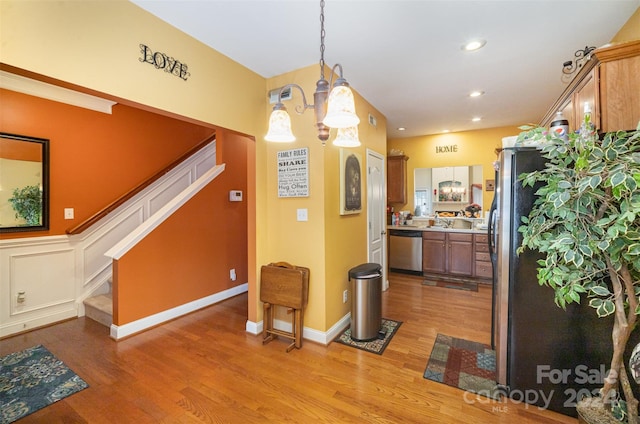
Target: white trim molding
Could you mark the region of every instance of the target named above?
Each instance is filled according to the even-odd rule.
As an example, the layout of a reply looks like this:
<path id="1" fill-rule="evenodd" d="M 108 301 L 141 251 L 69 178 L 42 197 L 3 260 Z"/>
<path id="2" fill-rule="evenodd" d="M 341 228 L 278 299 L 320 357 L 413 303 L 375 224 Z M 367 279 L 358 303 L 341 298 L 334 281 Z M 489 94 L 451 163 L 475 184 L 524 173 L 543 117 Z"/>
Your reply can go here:
<path id="1" fill-rule="evenodd" d="M 225 168 L 224 164 L 216 166 L 208 171 L 166 204 L 128 235 L 106 252 L 105 256 L 115 259 L 119 259 L 177 210 L 196 194 L 205 186 L 223 172 Z"/>
<path id="2" fill-rule="evenodd" d="M 248 282 L 229 289 L 173 308 L 120 326 L 112 324 L 110 330 L 110 335 L 114 340 L 118 340 L 146 330 L 171 320 L 230 298 L 248 291 Z"/>
<path id="3" fill-rule="evenodd" d="M 323 332 L 312 328 L 306 327 L 303 328 L 303 339 L 309 340 L 326 346 L 337 337 L 350 325 L 350 313 L 348 313 L 343 317 L 326 332 Z M 258 335 L 263 332 L 264 326 L 264 321 L 254 322 L 247 320 L 245 327 L 245 331 L 254 335 Z M 274 327 L 277 329 L 288 332 L 292 332 L 292 323 L 284 320 L 274 319 Z"/>
<path id="4" fill-rule="evenodd" d="M 57 86 L 14 74 L 4 71 L 0 71 L 0 88 L 1 88 L 51 100 L 108 114 L 112 114 L 112 107 L 116 102 Z"/>

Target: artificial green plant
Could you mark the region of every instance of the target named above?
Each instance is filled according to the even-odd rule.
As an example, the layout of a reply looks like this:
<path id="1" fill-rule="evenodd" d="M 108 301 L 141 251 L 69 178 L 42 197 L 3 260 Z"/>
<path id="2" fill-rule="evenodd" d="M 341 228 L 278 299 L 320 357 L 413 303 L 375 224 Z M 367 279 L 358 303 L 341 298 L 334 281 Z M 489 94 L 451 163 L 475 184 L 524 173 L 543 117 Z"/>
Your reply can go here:
<path id="1" fill-rule="evenodd" d="M 638 297 L 640 290 L 640 123 L 635 131 L 608 133 L 599 137 L 587 114 L 579 131 L 569 135 L 568 141 L 540 127 L 523 127 L 519 139 L 543 142 L 542 153 L 548 160 L 545 169 L 520 176 L 523 186 L 539 186 L 533 208 L 527 217 L 523 217 L 519 229 L 523 237 L 519 252 L 527 248 L 541 252 L 546 257 L 538 261 L 537 282 L 554 289 L 556 305 L 563 308 L 574 302 L 579 303 L 586 298 L 599 317 L 614 316 L 612 335 L 613 350 L 609 370 L 600 391 L 604 405 L 619 419 L 638 424 L 638 402 L 633 393 L 624 363 L 623 354 L 640 312 Z M 620 396 L 619 386 L 625 398 Z"/>

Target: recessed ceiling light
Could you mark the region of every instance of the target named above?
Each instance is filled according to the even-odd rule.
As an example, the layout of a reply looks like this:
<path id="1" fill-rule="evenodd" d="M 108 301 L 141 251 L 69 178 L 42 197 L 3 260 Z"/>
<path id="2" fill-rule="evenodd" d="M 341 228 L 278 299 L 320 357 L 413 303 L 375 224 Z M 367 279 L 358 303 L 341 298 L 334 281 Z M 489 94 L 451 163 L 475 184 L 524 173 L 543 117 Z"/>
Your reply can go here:
<path id="1" fill-rule="evenodd" d="M 483 95 L 484 93 L 484 91 L 474 91 L 469 94 L 469 97 L 478 97 Z"/>
<path id="2" fill-rule="evenodd" d="M 472 117 L 472 122 L 477 122 L 481 121 L 482 118 L 480 117 L 474 117 L 473 119 Z"/>
<path id="3" fill-rule="evenodd" d="M 407 129 L 404 127 L 398 127 L 397 130 L 400 131 L 404 131 Z"/>
<path id="4" fill-rule="evenodd" d="M 466 51 L 473 51 L 477 50 L 481 48 L 486 44 L 486 40 L 473 40 L 469 42 L 462 46 L 462 49 Z"/>
<path id="5" fill-rule="evenodd" d="M 443 132 L 441 133 L 448 133 L 451 131 L 447 129 L 445 129 L 441 131 Z"/>

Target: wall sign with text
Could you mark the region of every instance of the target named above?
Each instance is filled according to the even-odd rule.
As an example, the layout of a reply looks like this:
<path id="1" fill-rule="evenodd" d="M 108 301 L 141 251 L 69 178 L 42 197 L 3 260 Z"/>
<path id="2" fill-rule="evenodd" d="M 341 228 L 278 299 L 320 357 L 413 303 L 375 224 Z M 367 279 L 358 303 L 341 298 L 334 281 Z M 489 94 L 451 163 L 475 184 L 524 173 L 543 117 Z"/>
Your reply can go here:
<path id="1" fill-rule="evenodd" d="M 293 197 L 309 197 L 309 148 L 299 148 L 277 152 L 278 172 L 278 197 L 282 198 Z"/>
<path id="2" fill-rule="evenodd" d="M 442 146 L 435 146 L 436 153 L 457 153 L 458 151 L 458 145 L 446 145 Z"/>
<path id="3" fill-rule="evenodd" d="M 188 71 L 188 66 L 185 64 L 177 60 L 173 57 L 161 52 L 154 52 L 147 46 L 143 44 L 139 44 L 140 52 L 142 56 L 139 60 L 140 62 L 152 64 L 157 69 L 161 69 L 186 81 L 191 74 Z"/>

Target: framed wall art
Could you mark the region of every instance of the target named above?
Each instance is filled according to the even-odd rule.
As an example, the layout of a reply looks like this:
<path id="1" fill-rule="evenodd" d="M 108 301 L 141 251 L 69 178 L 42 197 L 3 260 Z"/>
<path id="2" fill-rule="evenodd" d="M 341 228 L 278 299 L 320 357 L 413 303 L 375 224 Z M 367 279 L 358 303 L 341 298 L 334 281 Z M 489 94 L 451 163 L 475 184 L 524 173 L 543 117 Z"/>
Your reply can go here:
<path id="1" fill-rule="evenodd" d="M 278 168 L 278 198 L 299 197 L 309 197 L 309 148 L 298 148 L 296 149 L 286 150 L 277 152 Z"/>
<path id="2" fill-rule="evenodd" d="M 340 149 L 340 215 L 356 214 L 361 212 L 362 208 L 362 160 L 360 154 L 344 149 Z"/>

